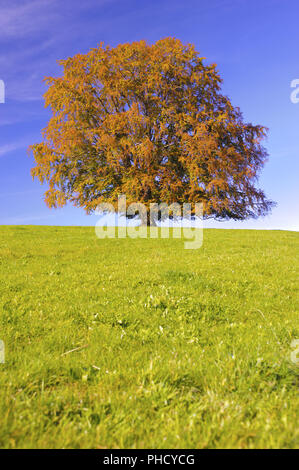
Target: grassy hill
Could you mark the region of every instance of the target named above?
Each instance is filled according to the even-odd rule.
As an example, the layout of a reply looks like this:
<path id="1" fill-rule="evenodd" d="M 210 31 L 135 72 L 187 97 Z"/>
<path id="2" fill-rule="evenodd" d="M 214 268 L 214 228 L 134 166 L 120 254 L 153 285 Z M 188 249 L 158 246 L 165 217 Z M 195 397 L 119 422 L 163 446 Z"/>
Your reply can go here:
<path id="1" fill-rule="evenodd" d="M 0 337 L 6 344 L 5 364 L 0 364 L 0 447 L 185 448 L 221 448 L 298 447 L 299 367 L 290 360 L 292 340 L 299 339 L 299 234 L 290 232 L 205 230 L 203 247 L 197 250 L 184 250 L 182 240 L 166 239 L 97 239 L 93 228 L 2 226 L 0 232 Z"/>

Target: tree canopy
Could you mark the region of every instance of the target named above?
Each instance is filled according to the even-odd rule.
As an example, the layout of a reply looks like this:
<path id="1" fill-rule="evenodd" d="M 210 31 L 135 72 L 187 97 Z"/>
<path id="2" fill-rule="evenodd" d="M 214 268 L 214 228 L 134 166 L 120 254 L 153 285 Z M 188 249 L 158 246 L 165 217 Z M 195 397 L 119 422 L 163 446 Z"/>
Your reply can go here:
<path id="1" fill-rule="evenodd" d="M 224 220 L 229 219 L 242 220 L 267 214 L 273 204 L 255 184 L 268 155 L 262 144 L 268 130 L 263 126 L 245 123 L 239 108 L 233 106 L 228 98 L 221 93 L 221 80 L 215 64 L 207 65 L 192 44 L 183 45 L 179 39 L 167 38 L 150 45 L 143 41 L 118 45 L 113 48 L 102 44 L 86 53 L 59 62 L 63 69 L 63 76 L 45 78 L 48 88 L 45 94 L 45 104 L 51 108 L 52 115 L 43 133 L 42 142 L 31 146 L 36 164 L 31 174 L 49 185 L 44 199 L 49 207 L 62 206 L 69 201 L 91 213 L 100 203 L 107 202 L 117 208 L 118 194 L 125 194 L 128 202 L 143 202 L 149 210 L 151 203 L 203 203 L 203 216 Z"/>

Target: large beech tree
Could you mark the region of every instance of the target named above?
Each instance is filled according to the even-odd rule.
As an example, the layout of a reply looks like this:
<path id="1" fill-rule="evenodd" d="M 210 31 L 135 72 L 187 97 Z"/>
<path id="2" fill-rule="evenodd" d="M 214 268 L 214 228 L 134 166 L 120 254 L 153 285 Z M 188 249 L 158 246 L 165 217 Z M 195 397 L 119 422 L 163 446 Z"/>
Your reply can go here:
<path id="1" fill-rule="evenodd" d="M 259 173 L 266 160 L 267 154 L 261 143 L 266 134 L 266 127 L 244 122 L 239 108 L 233 107 L 228 97 L 221 95 L 221 80 L 214 64 L 206 66 L 192 44 L 183 45 L 178 39 L 167 38 L 150 45 L 143 41 L 111 47 L 102 45 L 85 54 L 78 54 L 59 63 L 63 66 L 63 75 L 57 78 L 47 77 L 48 90 L 45 94 L 45 101 L 52 111 L 52 117 L 43 132 L 43 141 L 31 146 L 36 164 L 31 174 L 49 185 L 44 199 L 49 207 L 63 206 L 67 200 L 91 213 L 100 203 L 107 202 L 117 208 L 118 194 L 125 194 L 128 202 L 143 202 L 149 210 L 151 203 L 203 203 L 204 218 L 212 217 L 220 220 L 233 219 L 238 220 L 265 215 L 273 204 L 256 185 Z"/>

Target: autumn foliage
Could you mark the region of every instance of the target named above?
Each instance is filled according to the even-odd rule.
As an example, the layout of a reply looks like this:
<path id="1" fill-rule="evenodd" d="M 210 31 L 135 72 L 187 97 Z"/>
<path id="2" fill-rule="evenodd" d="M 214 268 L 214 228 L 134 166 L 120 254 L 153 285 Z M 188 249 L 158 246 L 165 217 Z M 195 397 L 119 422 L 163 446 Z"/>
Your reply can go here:
<path id="1" fill-rule="evenodd" d="M 256 185 L 258 175 L 268 155 L 261 143 L 267 133 L 265 127 L 244 122 L 239 108 L 233 107 L 229 99 L 221 94 L 221 80 L 214 64 L 206 66 L 192 44 L 184 45 L 177 39 L 167 38 L 150 45 L 143 41 L 119 45 L 113 48 L 101 45 L 86 54 L 80 54 L 62 61 L 63 75 L 58 78 L 47 78 L 48 89 L 45 95 L 45 101 L 52 111 L 52 117 L 43 132 L 43 142 L 31 146 L 36 164 L 31 174 L 50 187 L 44 195 L 48 207 L 62 206 L 69 201 L 91 213 L 101 201 L 112 203 L 116 208 L 118 194 L 125 194 L 128 202 L 143 202 L 149 209 L 150 203 L 203 202 L 204 216 L 223 220 L 231 218 L 241 220 L 266 214 L 273 204 Z"/>

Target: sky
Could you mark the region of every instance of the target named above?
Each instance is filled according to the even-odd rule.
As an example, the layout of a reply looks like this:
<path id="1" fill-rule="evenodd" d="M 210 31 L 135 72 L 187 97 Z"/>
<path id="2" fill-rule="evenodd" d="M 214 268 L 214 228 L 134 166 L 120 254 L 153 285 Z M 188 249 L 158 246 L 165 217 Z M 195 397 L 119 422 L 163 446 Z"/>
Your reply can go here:
<path id="1" fill-rule="evenodd" d="M 60 209 L 48 209 L 43 200 L 44 187 L 37 181 L 33 181 L 29 171 L 35 163 L 27 151 L 29 145 L 41 141 L 41 132 L 50 117 L 49 110 L 44 107 L 44 77 L 61 75 L 61 69 L 56 60 L 87 52 L 101 42 L 114 46 L 120 43 L 142 40 L 152 43 L 164 37 L 176 37 L 184 43 L 193 43 L 200 54 L 206 58 L 206 63 L 215 63 L 223 81 L 222 90 L 243 113 L 245 121 L 264 125 L 270 129 L 265 143 L 269 156 L 258 183 L 269 198 L 277 202 L 277 207 L 265 218 L 240 222 L 205 222 L 203 227 L 226 228 L 299 230 L 299 162 L 298 147 L 299 125 L 299 103 L 291 102 L 291 82 L 299 77 L 299 4 L 298 0 L 71 0 L 0 0 L 0 79 L 5 83 L 5 102 L 0 105 L 0 225 L 36 224 L 41 225 L 94 225 L 100 218 L 95 215 L 87 216 L 83 210 L 69 205 Z"/>

